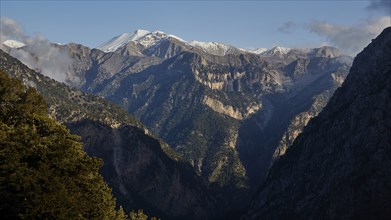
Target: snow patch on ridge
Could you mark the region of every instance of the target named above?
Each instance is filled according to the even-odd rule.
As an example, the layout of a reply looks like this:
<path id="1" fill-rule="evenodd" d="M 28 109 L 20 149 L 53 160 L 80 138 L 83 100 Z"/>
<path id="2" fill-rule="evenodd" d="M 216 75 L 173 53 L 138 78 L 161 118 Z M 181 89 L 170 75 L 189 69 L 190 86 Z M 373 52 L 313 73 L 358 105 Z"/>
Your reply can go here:
<path id="1" fill-rule="evenodd" d="M 175 39 L 184 43 L 190 46 L 199 48 L 205 52 L 208 53 L 221 56 L 230 53 L 230 51 L 234 50 L 237 48 L 222 43 L 212 42 L 208 42 L 192 41 L 188 42 L 174 35 L 167 34 L 159 30 L 151 32 L 146 30 L 136 30 L 135 32 L 129 33 L 125 33 L 115 37 L 108 41 L 100 45 L 96 48 L 101 50 L 105 52 L 114 52 L 120 48 L 124 46 L 131 41 L 138 43 L 146 49 L 150 48 L 155 45 L 164 40 L 171 38 Z"/>
<path id="2" fill-rule="evenodd" d="M 27 45 L 22 42 L 14 40 L 7 40 L 3 42 L 2 43 L 2 44 L 8 47 L 17 49 L 25 46 Z"/>
<path id="3" fill-rule="evenodd" d="M 256 54 L 261 54 L 267 51 L 269 49 L 265 48 L 257 48 L 259 49 L 251 50 L 245 50 L 248 52 Z"/>
<path id="4" fill-rule="evenodd" d="M 136 41 L 145 36 L 151 33 L 150 31 L 144 30 L 139 29 L 131 33 L 125 33 L 115 37 L 108 41 L 98 46 L 97 49 L 99 49 L 105 52 L 113 52 L 117 50 L 119 48 L 125 45 L 131 41 Z"/>
<path id="5" fill-rule="evenodd" d="M 272 56 L 276 55 L 279 56 L 284 55 L 290 52 L 293 49 L 289 48 L 276 46 L 274 47 L 273 48 L 262 53 L 261 54 L 261 55 L 266 56 Z"/>
<path id="6" fill-rule="evenodd" d="M 174 35 L 167 34 L 164 32 L 158 30 L 151 32 L 147 30 L 143 30 L 139 29 L 131 33 L 125 33 L 115 37 L 108 41 L 100 45 L 96 48 L 101 50 L 105 52 L 114 52 L 127 44 L 132 41 L 141 45 L 144 49 L 148 49 L 156 45 L 164 40 L 171 38 L 180 41 L 189 46 L 198 48 L 205 52 L 213 55 L 222 56 L 233 53 L 236 53 L 241 51 L 256 54 L 263 56 L 282 56 L 288 53 L 292 49 L 290 48 L 276 46 L 268 50 L 267 48 L 260 48 L 253 50 L 248 50 L 234 47 L 223 43 L 213 42 L 190 41 L 186 41 Z"/>
<path id="7" fill-rule="evenodd" d="M 196 41 L 192 41 L 188 43 L 188 44 L 194 47 L 197 47 L 203 50 L 204 52 L 216 55 L 224 55 L 228 54 L 229 50 L 233 49 L 232 48 L 232 47 L 221 43 L 213 42 L 204 42 Z"/>
<path id="8" fill-rule="evenodd" d="M 170 38 L 174 38 L 180 41 L 185 42 L 184 40 L 174 35 L 169 35 L 161 31 L 155 31 L 151 32 L 146 30 L 142 30 L 140 29 L 130 33 L 125 33 L 115 37 L 108 41 L 102 44 L 97 47 L 96 48 L 101 50 L 105 52 L 113 52 L 120 48 L 124 46 L 131 41 L 136 42 L 142 45 L 143 47 L 148 48 L 158 43 L 162 40 Z"/>

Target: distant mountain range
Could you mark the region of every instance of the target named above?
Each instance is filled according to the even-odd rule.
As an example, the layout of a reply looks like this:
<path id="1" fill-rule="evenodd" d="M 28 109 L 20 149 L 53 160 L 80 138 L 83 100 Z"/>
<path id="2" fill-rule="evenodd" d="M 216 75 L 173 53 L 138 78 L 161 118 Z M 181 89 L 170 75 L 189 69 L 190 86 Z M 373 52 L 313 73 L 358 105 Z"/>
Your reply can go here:
<path id="1" fill-rule="evenodd" d="M 267 171 L 275 149 L 284 143 L 293 141 L 308 120 L 319 112 L 333 92 L 342 82 L 349 69 L 352 59 L 335 48 L 326 47 L 302 50 L 276 47 L 259 55 L 231 47 L 222 54 L 215 55 L 216 49 L 210 53 L 205 44 L 188 43 L 177 37 L 159 32 L 139 31 L 129 34 L 124 34 L 109 41 L 98 48 L 115 50 L 107 53 L 74 44 L 62 46 L 71 53 L 74 61 L 72 72 L 80 80 L 69 83 L 85 91 L 103 96 L 121 105 L 141 120 L 153 133 L 167 141 L 169 145 L 189 160 L 200 175 L 204 175 L 210 182 L 218 182 L 221 186 L 232 185 L 240 188 L 259 183 Z M 296 118 L 304 115 L 307 119 L 301 121 L 293 130 L 289 125 Z M 283 134 L 289 128 L 293 134 L 287 140 Z"/>
<path id="2" fill-rule="evenodd" d="M 292 49 L 277 47 L 268 50 L 248 51 L 220 43 L 191 41 L 187 42 L 178 37 L 158 31 L 153 32 L 138 30 L 120 35 L 93 49 L 77 44 L 49 45 L 59 53 L 64 54 L 72 61 L 67 68 L 64 82 L 73 87 L 74 92 L 68 93 L 54 85 L 47 96 L 51 93 L 61 95 L 62 105 L 72 104 L 61 118 L 66 118 L 72 131 L 86 138 L 86 151 L 110 161 L 102 173 L 120 200 L 129 207 L 149 207 L 161 215 L 181 217 L 194 215 L 185 207 L 194 207 L 204 201 L 194 217 L 200 219 L 214 216 L 215 211 L 222 213 L 245 208 L 256 189 L 263 182 L 273 163 L 287 151 L 309 120 L 320 112 L 334 92 L 344 81 L 353 60 L 334 47 L 303 49 Z M 148 131 L 145 137 L 143 130 L 134 132 L 105 121 L 111 119 L 104 116 L 82 122 L 83 114 L 74 110 L 80 108 L 79 99 L 71 100 L 76 93 L 75 89 L 102 97 L 120 106 L 138 119 Z M 5 51 L 11 54 L 27 51 L 38 64 L 40 57 L 35 55 L 29 44 L 21 47 L 7 45 Z M 63 111 L 51 103 L 51 115 L 63 115 Z M 163 205 L 158 196 L 171 198 L 169 207 Z M 95 107 L 103 113 L 111 112 L 114 107 Z M 102 152 L 88 147 L 103 144 Z M 129 149 L 133 150 L 125 157 L 120 156 Z M 142 162 L 145 158 L 151 158 L 146 165 Z M 133 143 L 139 147 L 131 148 L 129 143 Z M 124 159 L 117 163 L 114 157 Z M 149 135 L 157 137 L 163 141 L 158 141 Z M 118 163 L 121 169 L 117 173 Z M 138 158 L 133 161 L 128 158 Z"/>
<path id="3" fill-rule="evenodd" d="M 261 48 L 253 50 L 247 50 L 234 47 L 223 43 L 213 42 L 190 41 L 188 42 L 174 35 L 167 34 L 160 31 L 156 31 L 152 32 L 145 30 L 137 30 L 131 33 L 125 33 L 115 37 L 108 41 L 98 46 L 97 48 L 105 52 L 113 52 L 120 51 L 120 49 L 131 42 L 138 45 L 145 50 L 157 45 L 166 40 L 173 39 L 177 40 L 190 48 L 194 47 L 201 50 L 206 53 L 219 56 L 223 56 L 229 54 L 237 54 L 247 52 L 258 54 L 263 54 L 268 55 L 272 54 L 277 51 L 280 53 L 287 53 L 291 49 L 280 47 L 275 47 L 268 51 L 266 48 Z M 138 54 L 141 55 L 142 53 Z"/>
<path id="4" fill-rule="evenodd" d="M 127 211 L 141 208 L 156 216 L 167 219 L 389 219 L 391 215 L 391 118 L 388 114 L 391 110 L 391 26 L 384 31 L 354 59 L 331 47 L 304 49 L 273 48 L 269 50 L 248 51 L 219 43 L 187 42 L 177 37 L 158 31 L 152 32 L 141 30 L 118 36 L 94 49 L 77 44 L 49 45 L 50 50 L 71 61 L 63 75 L 64 83 L 57 82 L 36 72 L 9 55 L 26 55 L 30 59 L 25 63 L 43 72 L 56 71 L 52 65 L 43 65 L 42 58 L 35 50 L 40 45 L 32 45 L 12 40 L 1 42 L 6 52 L 0 51 L 0 69 L 8 74 L 21 80 L 24 85 L 35 88 L 45 97 L 49 116 L 66 125 L 72 132 L 81 136 L 87 154 L 104 159 L 104 165 L 100 172 L 117 198 L 118 204 L 123 205 Z M 63 66 L 59 59 L 53 59 L 59 66 Z"/>

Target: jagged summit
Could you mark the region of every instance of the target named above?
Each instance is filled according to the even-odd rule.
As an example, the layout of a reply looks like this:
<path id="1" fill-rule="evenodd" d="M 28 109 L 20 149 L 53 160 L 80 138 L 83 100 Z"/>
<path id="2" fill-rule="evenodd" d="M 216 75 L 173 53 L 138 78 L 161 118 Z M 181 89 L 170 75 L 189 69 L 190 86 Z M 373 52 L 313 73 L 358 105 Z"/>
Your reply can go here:
<path id="1" fill-rule="evenodd" d="M 196 41 L 192 41 L 187 43 L 190 45 L 199 48 L 205 52 L 210 54 L 217 55 L 226 55 L 231 53 L 235 53 L 235 51 L 241 50 L 232 46 L 221 43 L 215 42 L 206 42 Z"/>
<path id="2" fill-rule="evenodd" d="M 128 43 L 132 42 L 140 46 L 142 50 L 150 49 L 154 46 L 159 44 L 168 39 L 175 39 L 184 44 L 189 49 L 196 47 L 205 53 L 219 56 L 223 56 L 229 54 L 236 54 L 245 52 L 249 52 L 258 54 L 266 50 L 262 48 L 255 51 L 254 52 L 241 49 L 223 43 L 213 42 L 205 42 L 193 40 L 191 41 L 186 41 L 181 38 L 174 35 L 168 34 L 162 31 L 157 30 L 152 32 L 145 30 L 140 29 L 130 33 L 126 33 L 119 35 L 104 43 L 95 48 L 102 50 L 102 51 L 106 52 L 112 52 L 121 51 Z"/>
<path id="3" fill-rule="evenodd" d="M 261 54 L 267 51 L 269 49 L 265 48 L 257 48 L 259 49 L 249 50 L 245 50 L 251 53 L 257 54 Z"/>
<path id="4" fill-rule="evenodd" d="M 144 47 L 147 48 L 152 46 L 164 39 L 173 38 L 177 39 L 178 40 L 183 41 L 182 39 L 173 35 L 170 35 L 158 30 L 151 32 L 147 30 L 146 30 L 139 29 L 131 33 L 124 33 L 115 37 L 108 41 L 98 46 L 97 49 L 99 49 L 105 52 L 113 52 L 124 46 L 130 42 L 135 42 L 140 44 Z"/>
<path id="5" fill-rule="evenodd" d="M 141 29 L 138 29 L 132 33 L 132 38 L 129 40 L 137 40 L 145 36 L 146 35 L 151 33 L 150 31 Z"/>
<path id="6" fill-rule="evenodd" d="M 265 57 L 280 57 L 286 56 L 291 52 L 298 53 L 312 53 L 313 56 L 320 57 L 327 57 L 331 58 L 340 56 L 343 53 L 334 47 L 325 46 L 313 49 L 295 49 L 278 46 L 274 46 L 272 49 L 262 48 L 251 50 L 239 48 L 225 43 L 210 41 L 212 42 L 206 42 L 195 40 L 187 41 L 177 36 L 165 33 L 165 32 L 158 30 L 152 32 L 147 30 L 139 29 L 133 32 L 121 34 L 100 45 L 96 48 L 105 52 L 115 52 L 127 55 L 131 55 L 142 56 L 156 53 L 150 51 L 169 39 L 175 39 L 177 45 L 178 41 L 182 49 L 171 47 L 170 51 L 187 51 L 192 50 L 195 48 L 200 52 L 207 54 L 218 56 L 224 56 L 230 54 L 253 53 Z M 167 50 L 170 46 L 166 45 L 163 50 Z"/>
<path id="7" fill-rule="evenodd" d="M 212 42 L 190 41 L 186 41 L 174 35 L 168 34 L 162 31 L 157 30 L 152 32 L 145 30 L 140 29 L 130 33 L 125 33 L 115 37 L 108 41 L 98 46 L 97 48 L 105 52 L 113 52 L 117 51 L 126 46 L 129 42 L 133 42 L 141 46 L 144 50 L 152 47 L 161 43 L 169 38 L 178 40 L 186 45 L 190 48 L 195 47 L 206 53 L 221 56 L 228 54 L 237 52 L 241 50 L 231 46 L 222 43 Z"/>
<path id="8" fill-rule="evenodd" d="M 272 48 L 271 49 L 266 51 L 262 53 L 261 54 L 261 55 L 266 56 L 273 56 L 277 55 L 278 56 L 284 55 L 290 52 L 288 51 L 291 51 L 291 48 L 282 47 L 278 46 L 276 46 Z"/>

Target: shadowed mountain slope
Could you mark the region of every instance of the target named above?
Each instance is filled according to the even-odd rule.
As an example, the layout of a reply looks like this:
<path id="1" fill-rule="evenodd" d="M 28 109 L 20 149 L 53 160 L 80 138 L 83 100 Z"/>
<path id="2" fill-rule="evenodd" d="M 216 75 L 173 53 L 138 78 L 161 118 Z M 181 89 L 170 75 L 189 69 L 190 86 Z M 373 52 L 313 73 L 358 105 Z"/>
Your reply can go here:
<path id="1" fill-rule="evenodd" d="M 391 215 L 391 68 L 391 28 L 386 28 L 381 34 L 356 57 L 349 74 L 342 87 L 337 90 L 327 105 L 317 117 L 311 120 L 303 132 L 285 154 L 274 164 L 265 182 L 250 207 L 243 219 L 388 219 Z"/>

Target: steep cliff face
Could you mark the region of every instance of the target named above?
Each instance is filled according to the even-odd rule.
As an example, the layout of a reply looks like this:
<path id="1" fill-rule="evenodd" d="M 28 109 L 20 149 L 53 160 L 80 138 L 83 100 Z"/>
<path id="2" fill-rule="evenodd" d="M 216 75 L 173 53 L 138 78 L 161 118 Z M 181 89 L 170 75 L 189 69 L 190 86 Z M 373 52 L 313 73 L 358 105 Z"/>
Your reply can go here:
<path id="1" fill-rule="evenodd" d="M 262 105 L 262 108 L 253 115 L 241 123 L 238 134 L 237 147 L 239 155 L 253 186 L 257 186 L 264 180 L 274 158 L 284 151 L 284 148 L 288 147 L 301 132 L 303 127 L 307 124 L 309 119 L 317 114 L 327 102 L 335 90 L 340 84 L 340 79 L 344 79 L 348 71 L 349 65 L 340 62 L 340 57 L 331 58 L 321 57 L 307 57 L 308 62 L 302 65 L 304 70 L 298 78 L 292 80 L 292 83 L 287 86 L 284 92 L 276 92 L 267 93 L 260 97 Z M 283 65 L 289 57 L 285 57 L 285 59 L 279 60 L 280 58 L 273 60 L 274 65 Z M 285 75 L 292 76 L 294 70 L 285 70 Z M 289 64 L 296 63 L 297 59 Z"/>
<path id="2" fill-rule="evenodd" d="M 350 65 L 348 57 L 343 56 L 334 48 L 324 47 L 311 50 L 292 50 L 283 54 L 258 55 L 249 53 L 230 53 L 225 56 L 217 56 L 207 53 L 196 46 L 192 47 L 175 38 L 160 40 L 151 47 L 147 42 L 156 42 L 148 38 L 145 43 L 148 47 L 132 41 L 113 52 L 108 53 L 74 44 L 63 46 L 69 50 L 74 61 L 71 71 L 81 80 L 68 82 L 84 91 L 102 96 L 120 105 L 136 116 L 154 133 L 167 142 L 190 162 L 198 173 L 211 182 L 224 187 L 246 188 L 250 185 L 256 185 L 261 182 L 269 167 L 274 152 L 287 134 L 291 142 L 308 121 L 303 119 L 293 130 L 287 131 L 292 120 L 300 114 L 315 115 L 311 108 L 314 97 L 326 91 L 331 94 L 338 85 L 337 80 L 342 82 Z M 150 36 L 154 38 L 159 37 L 158 33 Z"/>
<path id="3" fill-rule="evenodd" d="M 31 70 L 14 58 L 0 50 L 0 68 L 9 75 L 20 79 L 26 85 L 35 87 L 46 98 L 49 116 L 68 126 L 72 133 L 79 134 L 82 138 L 86 152 L 90 155 L 102 158 L 104 163 L 101 173 L 105 180 L 113 190 L 113 192 L 118 199 L 119 204 L 124 206 L 125 211 L 141 208 L 154 215 L 172 219 L 205 219 L 212 218 L 218 210 L 215 200 L 204 182 L 198 177 L 189 164 L 182 161 L 181 157 L 164 143 L 148 135 L 148 131 L 144 129 L 140 122 L 128 115 L 126 111 L 101 98 L 81 92 L 43 76 Z"/>
<path id="4" fill-rule="evenodd" d="M 347 78 L 341 88 L 337 90 L 327 105 L 318 116 L 311 120 L 303 132 L 285 154 L 273 165 L 266 181 L 262 186 L 256 198 L 252 203 L 244 219 L 316 219 L 320 218 L 329 219 L 388 219 L 391 215 L 391 138 L 390 133 L 391 118 L 389 114 L 391 107 L 391 28 L 387 28 L 368 46 L 355 59 L 353 65 Z"/>
<path id="5" fill-rule="evenodd" d="M 209 219 L 216 215 L 219 211 L 213 201 L 213 195 L 206 186 L 195 173 L 189 164 L 179 161 L 174 160 L 167 155 L 162 148 L 162 143 L 152 137 L 145 135 L 144 130 L 135 128 L 128 125 L 123 125 L 116 128 L 111 127 L 97 121 L 85 120 L 66 124 L 75 134 L 80 135 L 85 146 L 85 150 L 91 155 L 101 158 L 105 161 L 105 165 L 101 171 L 102 175 L 105 176 L 108 184 L 113 187 L 114 192 L 117 196 L 118 202 L 125 207 L 148 210 L 152 214 L 161 218 L 178 219 Z"/>
<path id="6" fill-rule="evenodd" d="M 291 142 L 313 114 L 314 98 L 327 91 L 331 94 L 345 77 L 350 66 L 349 57 L 343 56 L 334 48 L 325 47 L 309 50 L 303 50 L 276 48 L 269 53 L 260 55 L 232 49 L 221 44 L 205 44 L 194 46 L 159 32 L 154 32 L 136 42 L 131 41 L 112 52 L 105 53 L 96 49 L 90 49 L 80 45 L 72 44 L 58 47 L 70 52 L 73 62 L 70 70 L 75 76 L 67 83 L 83 90 L 100 96 L 115 102 L 134 115 L 153 133 L 166 142 L 184 158 L 190 162 L 198 174 L 227 196 L 226 201 L 233 201 L 235 207 L 246 204 L 237 199 L 237 195 L 243 195 L 243 190 L 251 190 L 263 181 L 272 161 L 274 152 L 280 143 Z M 291 122 L 301 115 L 308 119 Z M 228 49 L 221 55 L 220 49 Z M 209 49 L 219 53 L 208 53 Z M 288 127 L 293 123 L 295 127 Z"/>
<path id="7" fill-rule="evenodd" d="M 235 144 L 231 137 L 235 137 L 239 121 L 257 106 L 250 105 L 255 102 L 244 95 L 237 95 L 244 101 L 248 100 L 247 103 L 241 102 L 233 102 L 232 97 L 224 96 L 224 93 L 217 94 L 196 81 L 192 70 L 194 63 L 198 62 L 199 56 L 189 53 L 183 53 L 164 61 L 159 65 L 152 66 L 136 74 L 119 74 L 112 80 L 120 83 L 117 89 L 109 93 L 98 93 L 121 105 L 130 112 L 132 112 L 144 122 L 146 126 L 180 152 L 192 163 L 201 175 L 222 185 L 245 185 L 245 174 L 242 169 L 231 169 L 233 164 L 241 166 L 235 148 Z M 217 163 L 214 161 L 226 161 Z"/>
<path id="8" fill-rule="evenodd" d="M 296 138 L 300 134 L 311 118 L 317 116 L 330 99 L 332 95 L 331 91 L 327 90 L 326 91 L 314 97 L 310 109 L 299 114 L 295 116 L 291 121 L 286 130 L 283 134 L 281 139 L 279 142 L 278 146 L 274 152 L 273 156 L 273 160 L 277 159 L 281 156 L 285 154 L 286 150 L 291 146 Z"/>

